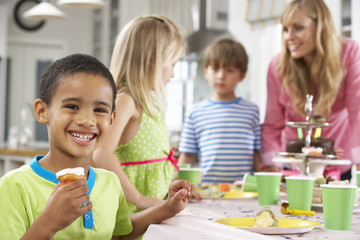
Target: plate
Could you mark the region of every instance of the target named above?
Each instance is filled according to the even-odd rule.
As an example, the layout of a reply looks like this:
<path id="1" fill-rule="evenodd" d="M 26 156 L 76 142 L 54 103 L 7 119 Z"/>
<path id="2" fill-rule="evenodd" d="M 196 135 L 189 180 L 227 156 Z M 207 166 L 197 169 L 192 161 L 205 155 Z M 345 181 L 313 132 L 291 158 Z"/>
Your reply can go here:
<path id="1" fill-rule="evenodd" d="M 292 234 L 305 233 L 311 231 L 314 227 L 318 227 L 324 224 L 312 221 L 296 219 L 282 218 L 277 218 L 278 222 L 278 227 L 253 227 L 255 219 L 254 217 L 244 217 L 242 218 L 224 218 L 215 220 L 216 222 L 230 226 L 253 232 L 263 234 L 269 234 L 267 235 L 276 234 Z"/>
<path id="2" fill-rule="evenodd" d="M 298 127 L 303 128 L 320 128 L 329 126 L 333 126 L 332 125 L 331 123 L 317 123 L 301 122 L 288 122 L 284 124 L 292 127 L 300 128 Z"/>
<path id="3" fill-rule="evenodd" d="M 303 153 L 299 153 L 283 152 L 279 152 L 275 155 L 286 157 L 292 157 L 298 159 L 305 159 L 305 157 L 309 158 L 322 159 L 336 159 L 339 158 L 335 155 L 330 155 L 326 154 L 320 155 L 311 155 Z"/>
<path id="4" fill-rule="evenodd" d="M 239 190 L 241 189 L 231 189 L 231 191 L 227 192 L 221 192 L 219 191 L 217 186 L 215 184 L 214 186 L 204 189 L 198 188 L 198 190 L 197 190 L 204 199 L 250 199 L 255 198 L 258 196 L 257 192 L 243 192 Z"/>

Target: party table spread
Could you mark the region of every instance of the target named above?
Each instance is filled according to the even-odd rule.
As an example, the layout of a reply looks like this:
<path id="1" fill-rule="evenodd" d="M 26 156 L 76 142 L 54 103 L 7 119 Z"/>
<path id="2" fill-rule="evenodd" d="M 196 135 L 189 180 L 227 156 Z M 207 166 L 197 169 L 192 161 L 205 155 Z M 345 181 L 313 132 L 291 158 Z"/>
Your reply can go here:
<path id="1" fill-rule="evenodd" d="M 219 239 L 223 240 L 230 239 L 279 239 L 302 240 L 318 240 L 322 239 L 329 240 L 345 239 L 344 240 L 360 239 L 360 207 L 354 208 L 351 227 L 351 230 L 345 231 L 326 230 L 323 225 L 313 227 L 311 231 L 304 233 L 299 233 L 302 228 L 294 228 L 293 233 L 287 234 L 276 233 L 277 229 L 270 229 L 270 234 L 261 234 L 214 222 L 218 219 L 229 218 L 254 218 L 259 211 L 265 208 L 270 209 L 274 213 L 276 218 L 305 220 L 323 224 L 323 214 L 322 209 L 317 208 L 314 216 L 305 216 L 285 215 L 280 212 L 281 206 L 281 200 L 278 205 L 264 206 L 259 206 L 257 198 L 235 199 L 204 199 L 198 202 L 188 204 L 187 208 L 174 217 L 159 224 L 151 224 L 143 237 L 144 240 L 155 240 L 170 239 L 174 240 L 181 239 L 204 239 L 211 240 Z"/>

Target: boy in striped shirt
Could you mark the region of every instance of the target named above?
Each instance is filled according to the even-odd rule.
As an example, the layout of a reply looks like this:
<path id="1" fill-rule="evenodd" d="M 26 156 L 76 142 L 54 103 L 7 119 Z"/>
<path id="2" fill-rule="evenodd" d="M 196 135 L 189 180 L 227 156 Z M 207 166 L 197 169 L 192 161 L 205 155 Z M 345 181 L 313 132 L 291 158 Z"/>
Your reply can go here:
<path id="1" fill-rule="evenodd" d="M 179 148 L 180 156 L 180 164 L 184 163 L 199 164 L 202 172 L 202 183 L 218 183 L 233 182 L 242 178 L 245 173 L 260 170 L 261 158 L 260 152 L 261 148 L 261 129 L 259 121 L 259 111 L 258 106 L 240 97 L 236 96 L 235 91 L 236 85 L 245 78 L 247 70 L 248 58 L 246 51 L 242 44 L 231 39 L 228 38 L 219 40 L 211 45 L 205 50 L 204 59 L 204 75 L 213 91 L 211 98 L 207 99 L 195 104 L 192 108 L 186 115 Z"/>

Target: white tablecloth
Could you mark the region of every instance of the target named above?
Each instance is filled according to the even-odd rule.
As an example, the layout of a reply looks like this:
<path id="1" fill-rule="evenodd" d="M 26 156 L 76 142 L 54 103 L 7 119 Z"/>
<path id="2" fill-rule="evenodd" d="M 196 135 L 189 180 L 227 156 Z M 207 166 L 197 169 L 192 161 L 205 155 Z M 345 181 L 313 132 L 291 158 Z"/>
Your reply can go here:
<path id="1" fill-rule="evenodd" d="M 323 227 L 316 227 L 310 232 L 300 234 L 278 235 L 263 235 L 246 231 L 214 222 L 214 219 L 230 217 L 254 217 L 262 208 L 268 208 L 272 210 L 277 218 L 292 218 L 319 222 L 323 224 L 323 214 L 321 210 L 316 211 L 315 216 L 303 216 L 283 215 L 280 211 L 280 200 L 278 205 L 262 207 L 258 205 L 257 199 L 205 199 L 200 202 L 190 203 L 187 208 L 176 216 L 160 224 L 154 224 L 150 225 L 143 238 L 145 240 L 155 240 L 169 239 L 173 240 L 194 239 L 203 239 L 210 240 L 217 239 L 221 240 L 234 239 L 272 239 L 311 240 L 319 239 L 330 240 L 360 240 L 360 214 L 359 209 L 355 209 L 352 220 L 351 230 L 347 231 L 342 231 L 328 230 Z"/>

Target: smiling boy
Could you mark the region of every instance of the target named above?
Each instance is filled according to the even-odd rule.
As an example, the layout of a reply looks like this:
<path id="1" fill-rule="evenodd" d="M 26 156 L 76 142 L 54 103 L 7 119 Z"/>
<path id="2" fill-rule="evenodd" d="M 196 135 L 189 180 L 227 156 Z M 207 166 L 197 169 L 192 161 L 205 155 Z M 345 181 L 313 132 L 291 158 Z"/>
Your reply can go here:
<path id="1" fill-rule="evenodd" d="M 89 165 L 93 152 L 102 142 L 109 130 L 115 115 L 115 106 L 116 88 L 111 74 L 106 67 L 93 57 L 81 54 L 75 54 L 56 61 L 43 73 L 40 83 L 40 98 L 35 100 L 34 105 L 35 118 L 40 122 L 47 125 L 49 140 L 49 152 L 44 156 L 36 156 L 30 164 L 9 172 L 0 179 L 0 235 L 3 239 L 110 239 L 115 236 L 133 239 L 143 234 L 149 224 L 156 223 L 173 216 L 185 207 L 187 202 L 187 191 L 192 185 L 188 182 L 175 182 L 170 186 L 169 200 L 138 215 L 129 216 L 125 198 L 118 177 L 113 173 L 103 169 L 93 168 Z M 87 180 L 77 180 L 60 187 L 54 174 L 63 168 L 84 167 Z"/>

